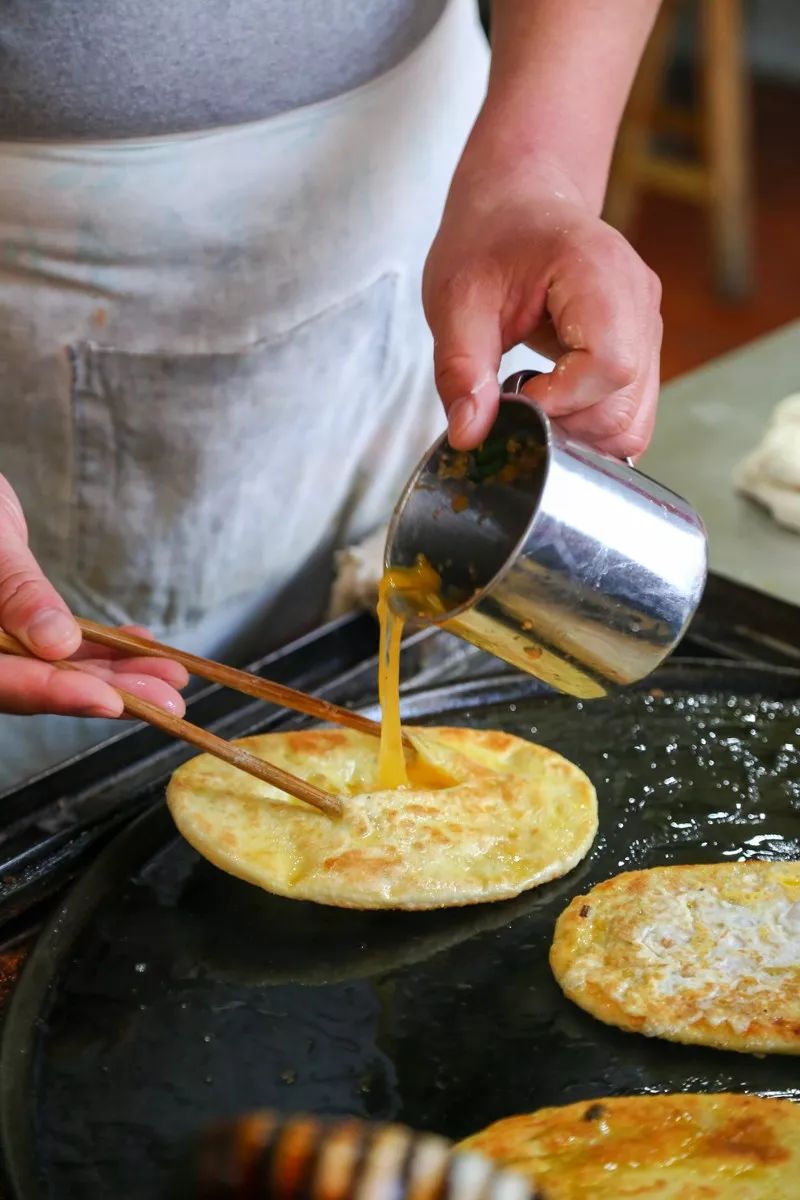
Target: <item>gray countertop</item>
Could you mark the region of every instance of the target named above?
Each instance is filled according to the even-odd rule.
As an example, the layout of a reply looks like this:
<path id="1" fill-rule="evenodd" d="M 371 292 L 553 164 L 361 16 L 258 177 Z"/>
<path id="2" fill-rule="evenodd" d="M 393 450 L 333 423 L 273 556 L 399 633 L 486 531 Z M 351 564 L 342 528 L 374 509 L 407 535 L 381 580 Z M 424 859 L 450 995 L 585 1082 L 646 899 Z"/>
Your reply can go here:
<path id="1" fill-rule="evenodd" d="M 684 376 L 664 386 L 654 442 L 641 461 L 641 469 L 689 500 L 698 509 L 708 528 L 711 570 L 793 603 L 800 603 L 800 535 L 781 529 L 763 509 L 734 492 L 731 479 L 736 465 L 759 442 L 775 405 L 789 393 L 800 391 L 800 320 Z"/>

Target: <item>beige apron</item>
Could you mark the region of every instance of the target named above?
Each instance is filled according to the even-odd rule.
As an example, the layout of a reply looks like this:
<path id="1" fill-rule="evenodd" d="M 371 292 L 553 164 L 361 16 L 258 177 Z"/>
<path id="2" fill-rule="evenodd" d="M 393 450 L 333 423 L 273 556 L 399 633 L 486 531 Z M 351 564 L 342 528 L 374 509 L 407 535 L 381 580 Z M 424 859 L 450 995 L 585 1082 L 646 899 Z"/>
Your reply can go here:
<path id="1" fill-rule="evenodd" d="M 27 515 L 33 548 L 50 577 L 78 612 L 111 622 L 139 621 L 193 649 L 241 659 L 283 641 L 325 611 L 331 549 L 384 520 L 416 458 L 444 423 L 432 382 L 431 343 L 420 303 L 421 271 L 459 154 L 485 91 L 488 52 L 472 0 L 450 0 L 438 24 L 408 58 L 384 76 L 340 97 L 256 123 L 199 134 L 95 143 L 0 143 L 0 469 L 15 486 Z M 52 718 L 0 718 L 1 787 L 108 734 L 108 723 Z"/>

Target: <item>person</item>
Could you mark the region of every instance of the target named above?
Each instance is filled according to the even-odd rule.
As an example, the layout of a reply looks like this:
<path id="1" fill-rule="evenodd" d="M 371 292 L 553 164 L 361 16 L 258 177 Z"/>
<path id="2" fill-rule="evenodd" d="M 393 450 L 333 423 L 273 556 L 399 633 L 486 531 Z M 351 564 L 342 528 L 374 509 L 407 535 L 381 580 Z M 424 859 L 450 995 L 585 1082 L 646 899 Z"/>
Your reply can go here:
<path id="1" fill-rule="evenodd" d="M 324 607 L 332 550 L 384 521 L 415 461 L 440 429 L 438 390 L 454 447 L 475 447 L 493 423 L 502 356 L 527 345 L 550 356 L 556 366 L 524 389 L 567 429 L 616 456 L 637 456 L 649 442 L 657 401 L 661 329 L 659 282 L 626 241 L 599 218 L 616 130 L 658 0 L 495 0 L 490 55 L 473 0 L 228 0 L 201 11 L 187 0 L 38 0 L 6 6 L 0 22 L 0 489 L 0 624 L 39 658 L 0 658 L 0 759 L 6 785 L 107 735 L 109 724 L 62 716 L 119 718 L 122 706 L 112 682 L 181 714 L 185 673 L 174 663 L 109 656 L 83 644 L 73 612 L 114 624 L 144 626 L 194 651 L 245 661 L 313 623 Z M 82 655 L 86 672 L 59 672 L 49 662 Z"/>

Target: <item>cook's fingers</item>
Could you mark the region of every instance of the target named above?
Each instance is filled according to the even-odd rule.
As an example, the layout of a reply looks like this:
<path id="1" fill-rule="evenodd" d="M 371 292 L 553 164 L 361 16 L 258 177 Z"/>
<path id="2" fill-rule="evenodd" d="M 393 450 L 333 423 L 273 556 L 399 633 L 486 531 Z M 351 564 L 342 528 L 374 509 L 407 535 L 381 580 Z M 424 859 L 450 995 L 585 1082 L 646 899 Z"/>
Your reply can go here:
<path id="1" fill-rule="evenodd" d="M 633 383 L 628 387 L 603 398 L 598 404 L 560 418 L 559 425 L 568 433 L 578 439 L 589 441 L 600 449 L 608 450 L 618 457 L 632 457 L 643 452 L 652 432 L 658 398 L 660 355 L 663 325 L 659 314 L 651 319 L 649 328 L 642 333 L 642 345 L 647 348 L 648 356 L 639 369 Z"/>
<path id="2" fill-rule="evenodd" d="M 83 662 L 80 671 L 105 680 L 113 686 L 138 696 L 176 716 L 182 717 L 185 712 L 185 703 L 179 692 L 164 679 L 139 671 L 126 669 L 129 665 L 127 660 L 116 664 Z"/>
<path id="3" fill-rule="evenodd" d="M 503 349 L 500 322 L 500 299 L 495 287 L 485 280 L 476 277 L 465 280 L 456 279 L 426 295 L 426 314 L 434 339 L 434 363 L 436 386 L 448 417 L 449 439 L 455 449 L 472 449 L 481 442 L 491 428 L 497 413 L 499 397 L 498 372 Z"/>
<path id="4" fill-rule="evenodd" d="M 635 463 L 649 446 L 655 425 L 659 395 L 660 373 L 660 355 L 657 349 L 652 356 L 649 371 L 643 384 L 641 400 L 630 426 L 621 435 L 599 443 L 598 448 L 607 453 L 619 458 L 631 457 Z"/>
<path id="5" fill-rule="evenodd" d="M 636 403 L 636 388 L 641 367 L 638 360 L 617 358 L 609 350 L 601 355 L 583 348 L 563 351 L 556 361 L 552 372 L 541 375 L 525 384 L 522 391 L 541 406 L 548 415 L 557 420 L 572 416 L 585 410 L 591 412 L 589 433 L 593 440 L 614 435 L 626 427 L 632 419 Z M 601 428 L 593 425 L 599 414 L 602 419 Z"/>
<path id="6" fill-rule="evenodd" d="M 181 689 L 187 685 L 190 676 L 182 665 L 172 660 L 153 658 L 140 654 L 127 654 L 123 651 L 100 645 L 85 639 L 77 651 L 70 660 L 84 665 L 90 663 L 106 666 L 109 671 L 148 675 L 163 680 L 174 688 Z M 121 626 L 119 631 L 150 639 L 152 635 L 145 627 L 136 625 Z"/>
<path id="7" fill-rule="evenodd" d="M 84 637 L 81 645 L 72 657 L 72 661 L 80 661 L 88 658 L 93 660 L 104 659 L 117 659 L 125 656 L 126 652 L 91 641 Z M 152 639 L 152 634 L 146 627 L 139 625 L 126 625 L 120 626 L 118 631 L 141 637 Z"/>
<path id="8" fill-rule="evenodd" d="M 92 673 L 99 674 L 113 684 L 123 686 L 116 677 L 121 674 L 145 676 L 162 681 L 179 690 L 186 686 L 189 677 L 185 667 L 170 660 L 138 656 L 118 658 L 109 658 L 92 655 L 81 657 L 75 655 L 70 661 L 75 662 L 82 669 L 95 669 Z"/>
<path id="9" fill-rule="evenodd" d="M 28 715 L 45 713 L 89 717 L 119 717 L 123 710 L 122 701 L 115 691 L 103 680 L 79 670 L 62 670 L 40 659 L 30 659 L 8 655 L 0 655 L 0 712 Z"/>
<path id="10" fill-rule="evenodd" d="M 175 689 L 180 690 L 188 684 L 189 674 L 185 667 L 178 663 L 171 660 L 151 658 L 143 656 L 112 660 L 108 665 L 114 674 L 142 675 L 165 682 Z"/>
<path id="11" fill-rule="evenodd" d="M 44 576 L 27 544 L 27 533 L 24 518 L 15 493 L 6 480 L 0 475 L 0 626 L 20 639 L 28 648 L 41 657 L 51 659 L 67 657 L 80 646 L 81 633 L 68 607 Z"/>
<path id="12" fill-rule="evenodd" d="M 547 328 L 531 332 L 530 343 L 544 346 L 544 339 L 550 341 L 549 354 L 557 356 L 554 371 L 529 383 L 524 390 L 554 418 L 566 417 L 590 408 L 603 418 L 603 426 L 592 430 L 592 441 L 615 436 L 632 421 L 637 401 L 637 385 L 649 369 L 653 331 L 660 307 L 660 282 L 623 239 L 607 230 L 595 254 L 572 255 L 557 268 L 548 291 L 547 306 L 558 345 L 552 344 L 552 334 Z M 608 408 L 600 407 L 614 396 L 616 402 Z"/>

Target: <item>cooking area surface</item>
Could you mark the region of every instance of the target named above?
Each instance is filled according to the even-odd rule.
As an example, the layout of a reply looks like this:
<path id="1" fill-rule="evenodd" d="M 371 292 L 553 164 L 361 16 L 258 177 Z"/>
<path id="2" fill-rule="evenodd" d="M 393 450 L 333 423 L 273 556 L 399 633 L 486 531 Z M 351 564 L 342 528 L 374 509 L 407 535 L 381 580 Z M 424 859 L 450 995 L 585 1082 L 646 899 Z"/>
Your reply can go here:
<path id="1" fill-rule="evenodd" d="M 797 1094 L 793 1059 L 762 1059 L 661 1043 L 600 1026 L 563 998 L 546 964 L 554 920 L 574 895 L 611 874 L 633 867 L 745 857 L 796 857 L 798 792 L 790 765 L 800 729 L 800 677 L 789 669 L 675 659 L 642 691 L 586 704 L 543 694 L 527 678 L 490 677 L 406 695 L 406 720 L 507 729 L 541 741 L 573 759 L 596 780 L 602 813 L 600 835 L 588 859 L 566 878 L 510 903 L 426 914 L 344 912 L 279 900 L 217 872 L 185 847 L 159 805 L 103 852 L 37 950 L 33 969 L 16 995 L 6 1042 L 4 1123 L 7 1148 L 12 1134 L 20 1195 L 39 1195 L 27 1173 L 26 1154 L 33 1152 L 45 1168 L 53 1197 L 101 1197 L 135 1178 L 133 1195 L 152 1196 L 161 1185 L 184 1138 L 213 1117 L 260 1106 L 390 1117 L 459 1137 L 502 1115 L 546 1104 L 627 1091 L 742 1088 L 783 1096 Z M 25 1054 L 8 1057 L 9 1040 L 24 1046 Z"/>

